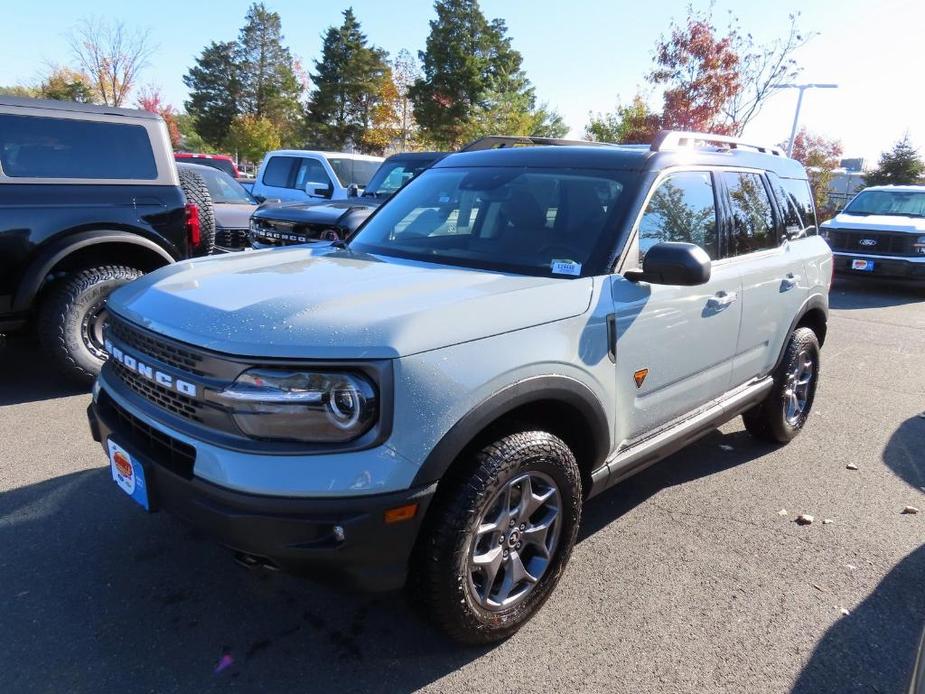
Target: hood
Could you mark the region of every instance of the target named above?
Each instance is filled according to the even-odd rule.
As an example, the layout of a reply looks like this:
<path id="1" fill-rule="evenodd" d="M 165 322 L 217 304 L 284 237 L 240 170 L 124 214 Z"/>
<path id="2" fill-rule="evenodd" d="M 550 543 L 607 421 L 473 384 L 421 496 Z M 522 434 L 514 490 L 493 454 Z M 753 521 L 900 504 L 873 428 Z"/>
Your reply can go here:
<path id="1" fill-rule="evenodd" d="M 875 231 L 902 232 L 925 234 L 925 218 L 899 216 L 893 215 L 855 215 L 841 213 L 822 224 L 823 228 L 837 229 Z"/>
<path id="2" fill-rule="evenodd" d="M 579 315 L 589 308 L 593 284 L 592 278 L 568 279 L 522 276 L 358 254 L 328 246 L 317 248 L 299 246 L 183 261 L 156 271 L 114 292 L 108 303 L 112 311 L 159 334 L 215 351 L 244 356 L 311 358 L 388 358 L 408 355 Z"/>
<path id="3" fill-rule="evenodd" d="M 217 227 L 225 229 L 245 229 L 249 228 L 249 221 L 251 216 L 256 208 L 256 205 L 240 203 L 220 203 L 214 205 L 214 214 Z"/>
<path id="4" fill-rule="evenodd" d="M 300 224 L 310 223 L 319 224 L 335 224 L 348 210 L 373 210 L 383 201 L 370 198 L 352 198 L 348 200 L 323 203 L 297 203 L 277 205 L 262 205 L 255 214 L 256 218 Z"/>

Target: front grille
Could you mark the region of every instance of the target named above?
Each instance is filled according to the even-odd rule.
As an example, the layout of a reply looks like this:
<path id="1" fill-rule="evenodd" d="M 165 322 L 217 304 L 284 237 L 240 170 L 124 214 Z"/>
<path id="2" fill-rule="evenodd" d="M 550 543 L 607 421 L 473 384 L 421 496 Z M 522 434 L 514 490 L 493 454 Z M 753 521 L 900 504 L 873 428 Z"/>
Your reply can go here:
<path id="1" fill-rule="evenodd" d="M 216 230 L 215 241 L 215 245 L 223 248 L 239 250 L 249 247 L 248 236 L 248 229 L 231 229 L 223 228 Z"/>
<path id="2" fill-rule="evenodd" d="M 254 231 L 256 237 L 262 244 L 281 246 L 304 243 L 321 240 L 334 240 L 332 233 L 340 238 L 344 235 L 338 232 L 329 224 L 306 223 L 296 224 L 263 219 L 255 220 L 256 224 Z"/>
<path id="3" fill-rule="evenodd" d="M 136 373 L 128 369 L 116 360 L 111 360 L 112 364 L 116 374 L 125 385 L 138 395 L 166 410 L 177 415 L 196 422 L 203 422 L 200 403 L 192 398 L 161 386 L 140 376 Z"/>
<path id="4" fill-rule="evenodd" d="M 100 390 L 97 406 L 117 437 L 119 443 L 123 443 L 133 450 L 187 479 L 192 479 L 196 455 L 195 448 L 157 430 L 131 414 L 118 405 L 105 391 Z"/>
<path id="5" fill-rule="evenodd" d="M 879 255 L 891 255 L 904 256 L 913 255 L 914 250 L 912 246 L 915 237 L 910 235 L 875 231 L 873 232 L 838 230 L 829 230 L 829 244 L 834 251 L 845 251 Z M 876 244 L 861 243 L 865 241 L 874 241 Z"/>
<path id="6" fill-rule="evenodd" d="M 137 350 L 158 360 L 165 364 L 188 373 L 202 376 L 207 374 L 201 369 L 202 357 L 191 350 L 186 349 L 157 339 L 153 336 L 133 327 L 115 316 L 111 315 L 109 322 L 109 329 L 116 338 L 127 347 Z"/>

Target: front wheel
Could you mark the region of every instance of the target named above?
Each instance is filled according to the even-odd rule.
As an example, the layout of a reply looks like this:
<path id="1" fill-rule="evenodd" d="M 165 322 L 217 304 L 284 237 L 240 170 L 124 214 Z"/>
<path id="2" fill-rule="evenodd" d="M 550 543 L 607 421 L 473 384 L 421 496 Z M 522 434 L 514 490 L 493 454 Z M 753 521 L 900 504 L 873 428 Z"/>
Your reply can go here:
<path id="1" fill-rule="evenodd" d="M 817 337 L 810 328 L 802 327 L 794 331 L 790 338 L 783 358 L 774 375 L 774 385 L 764 401 L 743 414 L 744 423 L 748 432 L 757 438 L 776 443 L 786 443 L 793 439 L 804 426 L 812 408 L 819 376 L 820 350 Z"/>
<path id="2" fill-rule="evenodd" d="M 508 435 L 481 449 L 470 461 L 465 461 L 442 482 L 448 486 L 429 519 L 421 541 L 418 565 L 425 604 L 430 615 L 445 632 L 458 641 L 470 644 L 490 643 L 510 636 L 537 612 L 557 584 L 571 554 L 580 521 L 582 497 L 580 474 L 573 453 L 562 440 L 546 432 L 532 431 Z"/>

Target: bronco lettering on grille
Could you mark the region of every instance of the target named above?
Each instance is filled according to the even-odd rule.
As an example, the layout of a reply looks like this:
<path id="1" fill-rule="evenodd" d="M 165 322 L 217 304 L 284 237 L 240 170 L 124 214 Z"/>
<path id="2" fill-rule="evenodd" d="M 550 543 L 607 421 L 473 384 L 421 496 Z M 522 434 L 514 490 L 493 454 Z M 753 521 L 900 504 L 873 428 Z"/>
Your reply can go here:
<path id="1" fill-rule="evenodd" d="M 196 385 L 175 377 L 172 375 L 155 369 L 138 358 L 126 353 L 114 344 L 107 338 L 104 342 L 104 347 L 110 356 L 129 370 L 163 387 L 191 397 L 197 397 L 198 389 Z"/>

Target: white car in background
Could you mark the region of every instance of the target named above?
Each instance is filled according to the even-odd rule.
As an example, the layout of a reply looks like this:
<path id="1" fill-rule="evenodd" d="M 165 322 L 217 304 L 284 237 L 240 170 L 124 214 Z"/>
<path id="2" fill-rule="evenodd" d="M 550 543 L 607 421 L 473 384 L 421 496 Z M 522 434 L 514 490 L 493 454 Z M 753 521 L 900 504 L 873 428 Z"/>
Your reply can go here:
<path id="1" fill-rule="evenodd" d="M 305 202 L 309 201 L 342 200 L 355 195 L 366 186 L 373 174 L 382 162 L 384 158 L 359 154 L 301 150 L 276 150 L 266 154 L 259 169 L 251 192 L 258 201 L 273 200 Z"/>
<path id="2" fill-rule="evenodd" d="M 833 252 L 836 273 L 849 276 L 924 282 L 925 278 L 925 185 L 871 186 L 859 192 L 837 216 L 821 224 L 821 234 L 828 242 Z"/>

